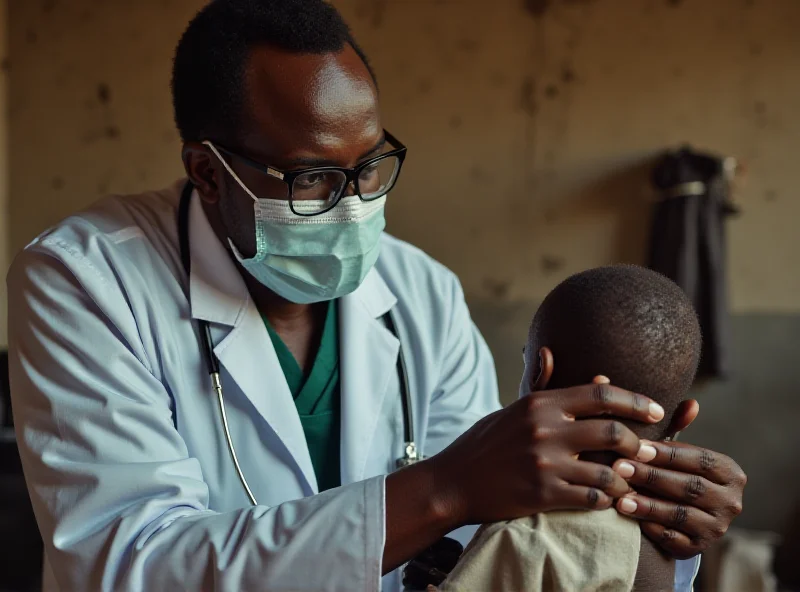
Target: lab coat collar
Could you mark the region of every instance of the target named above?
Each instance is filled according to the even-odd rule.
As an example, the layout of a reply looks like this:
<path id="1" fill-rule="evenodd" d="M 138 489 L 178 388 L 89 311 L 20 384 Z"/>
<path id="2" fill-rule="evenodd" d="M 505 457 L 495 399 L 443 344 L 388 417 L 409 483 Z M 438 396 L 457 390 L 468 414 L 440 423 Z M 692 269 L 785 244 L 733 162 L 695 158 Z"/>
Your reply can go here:
<path id="1" fill-rule="evenodd" d="M 341 299 L 340 308 L 341 345 L 340 349 L 342 413 L 341 446 L 341 473 L 342 485 L 364 480 L 367 460 L 373 448 L 372 444 L 379 422 L 392 379 L 397 376 L 397 360 L 401 345 L 399 340 L 388 328 L 383 318 L 397 303 L 397 299 L 375 267 L 368 274 L 361 286 L 351 294 Z M 387 458 L 387 471 L 393 470 Z"/>
<path id="2" fill-rule="evenodd" d="M 391 310 L 397 302 L 397 300 L 394 294 L 376 269 L 372 268 L 368 273 L 361 285 L 352 293 L 342 298 L 343 305 L 348 306 L 362 306 L 365 313 L 375 319 L 380 318 Z"/>

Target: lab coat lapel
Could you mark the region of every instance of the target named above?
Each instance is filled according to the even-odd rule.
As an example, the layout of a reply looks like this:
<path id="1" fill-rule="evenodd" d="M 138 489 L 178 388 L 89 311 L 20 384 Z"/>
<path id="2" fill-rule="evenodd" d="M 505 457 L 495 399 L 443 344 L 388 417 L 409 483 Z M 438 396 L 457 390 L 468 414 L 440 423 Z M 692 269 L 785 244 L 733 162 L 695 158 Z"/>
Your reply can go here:
<path id="1" fill-rule="evenodd" d="M 341 470 L 342 484 L 363 480 L 368 455 L 391 377 L 395 375 L 399 345 L 398 339 L 387 329 L 382 317 L 396 304 L 396 299 L 377 271 L 373 269 L 365 279 L 364 283 L 352 294 L 343 298 L 340 303 L 341 343 L 340 349 L 342 409 Z"/>
<path id="2" fill-rule="evenodd" d="M 192 198 L 189 217 L 191 258 L 190 295 L 193 318 L 205 320 L 212 324 L 215 345 L 214 350 L 221 364 L 288 451 L 307 482 L 309 493 L 317 492 L 317 483 L 306 440 L 293 399 L 267 330 L 242 278 L 224 247 L 213 233 L 196 193 Z M 230 327 L 227 335 L 215 324 Z"/>

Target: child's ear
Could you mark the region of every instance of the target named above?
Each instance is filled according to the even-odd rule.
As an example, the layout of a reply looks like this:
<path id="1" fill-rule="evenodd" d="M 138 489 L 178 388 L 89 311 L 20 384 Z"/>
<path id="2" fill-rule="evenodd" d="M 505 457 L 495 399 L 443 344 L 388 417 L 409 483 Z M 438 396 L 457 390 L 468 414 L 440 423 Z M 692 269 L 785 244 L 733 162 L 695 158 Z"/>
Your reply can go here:
<path id="1" fill-rule="evenodd" d="M 545 390 L 553 374 L 554 368 L 554 359 L 551 350 L 547 347 L 543 347 L 539 350 L 538 373 L 531 373 L 530 377 L 531 381 L 530 390 L 532 392 Z"/>
<path id="2" fill-rule="evenodd" d="M 692 399 L 681 402 L 678 406 L 670 422 L 666 435 L 667 438 L 674 439 L 676 435 L 687 428 L 695 420 L 699 413 L 699 403 L 695 400 Z"/>

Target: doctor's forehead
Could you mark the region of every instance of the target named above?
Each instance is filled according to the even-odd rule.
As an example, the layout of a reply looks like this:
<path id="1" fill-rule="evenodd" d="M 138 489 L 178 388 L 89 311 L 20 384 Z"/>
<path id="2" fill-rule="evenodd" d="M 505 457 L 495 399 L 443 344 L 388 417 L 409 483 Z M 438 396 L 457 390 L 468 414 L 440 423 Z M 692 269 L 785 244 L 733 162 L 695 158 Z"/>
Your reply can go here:
<path id="1" fill-rule="evenodd" d="M 254 158 L 267 160 L 279 157 L 285 161 L 300 159 L 324 160 L 344 166 L 353 166 L 361 155 L 376 145 L 382 134 L 377 92 L 369 70 L 350 45 L 346 44 L 343 49 L 335 53 L 297 54 L 270 47 L 260 47 L 251 51 L 245 72 L 246 103 L 244 117 L 246 129 L 242 135 L 245 147 Z"/>

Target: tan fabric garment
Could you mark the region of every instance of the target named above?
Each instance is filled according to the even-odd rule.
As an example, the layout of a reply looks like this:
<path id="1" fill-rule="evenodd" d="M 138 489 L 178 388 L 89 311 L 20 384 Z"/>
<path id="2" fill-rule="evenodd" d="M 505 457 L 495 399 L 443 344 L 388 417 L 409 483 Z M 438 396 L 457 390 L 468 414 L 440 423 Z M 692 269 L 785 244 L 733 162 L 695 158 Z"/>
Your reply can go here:
<path id="1" fill-rule="evenodd" d="M 598 512 L 553 512 L 528 518 L 482 526 L 468 546 L 458 564 L 440 588 L 441 592 L 554 592 L 558 591 L 579 592 L 624 592 L 632 589 L 637 569 L 640 549 L 640 531 L 638 523 L 620 516 L 614 509 Z"/>

